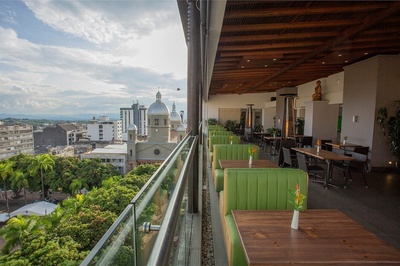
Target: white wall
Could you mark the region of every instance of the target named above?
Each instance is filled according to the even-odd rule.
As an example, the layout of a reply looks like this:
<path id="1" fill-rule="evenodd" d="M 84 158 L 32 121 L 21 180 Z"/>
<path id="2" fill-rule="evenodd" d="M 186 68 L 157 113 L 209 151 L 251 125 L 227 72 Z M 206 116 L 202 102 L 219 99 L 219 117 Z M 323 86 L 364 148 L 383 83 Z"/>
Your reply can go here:
<path id="1" fill-rule="evenodd" d="M 310 102 L 306 102 L 305 115 L 305 126 L 304 135 L 313 136 L 313 143 L 315 143 L 318 139 L 323 140 L 329 140 L 336 141 L 337 131 L 337 123 L 338 119 L 339 105 L 335 104 L 330 105 L 328 101 L 312 101 Z"/>
<path id="2" fill-rule="evenodd" d="M 336 74 L 326 77 L 328 78 L 324 78 L 318 79 L 321 81 L 322 93 L 322 100 L 327 101 L 331 104 L 341 104 L 343 101 L 344 79 L 344 71 Z M 296 108 L 305 108 L 305 102 L 309 102 L 312 101 L 312 95 L 315 91 L 316 83 L 317 79 L 313 81 L 309 82 L 298 86 L 298 98 L 296 101 Z"/>
<path id="3" fill-rule="evenodd" d="M 275 108 L 266 108 L 266 102 L 270 102 L 270 98 L 276 96 L 275 92 L 271 93 L 264 93 L 244 94 L 240 95 L 236 94 L 226 95 L 211 95 L 208 101 L 203 103 L 203 119 L 208 121 L 208 118 L 213 118 L 218 119 L 218 113 L 219 108 L 236 108 L 247 109 L 247 104 L 254 104 L 253 109 L 262 109 L 263 115 L 263 121 L 267 124 L 263 124 L 264 129 L 268 128 L 273 123 L 272 119 L 275 115 Z"/>

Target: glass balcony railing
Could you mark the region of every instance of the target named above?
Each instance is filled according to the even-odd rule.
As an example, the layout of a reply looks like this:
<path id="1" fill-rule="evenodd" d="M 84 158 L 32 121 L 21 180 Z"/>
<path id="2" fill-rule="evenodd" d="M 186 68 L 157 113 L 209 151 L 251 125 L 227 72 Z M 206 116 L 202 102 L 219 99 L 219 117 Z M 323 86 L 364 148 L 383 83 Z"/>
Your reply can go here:
<path id="1" fill-rule="evenodd" d="M 164 264 L 177 265 L 186 264 L 189 254 L 188 242 L 190 230 L 186 230 L 187 222 L 187 181 L 193 159 L 194 148 L 197 144 L 197 137 L 187 135 L 178 145 L 175 149 L 138 193 L 135 197 L 84 260 L 80 265 L 155 265 Z"/>

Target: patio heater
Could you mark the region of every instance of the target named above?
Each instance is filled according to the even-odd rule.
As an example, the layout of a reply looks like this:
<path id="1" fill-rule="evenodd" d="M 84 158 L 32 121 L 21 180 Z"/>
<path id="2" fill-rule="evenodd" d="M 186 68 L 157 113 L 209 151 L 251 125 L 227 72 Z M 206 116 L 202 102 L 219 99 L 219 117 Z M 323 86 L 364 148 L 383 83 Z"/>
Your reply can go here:
<path id="1" fill-rule="evenodd" d="M 245 133 L 245 138 L 248 142 L 252 137 L 252 132 L 253 125 L 252 112 L 253 114 L 252 106 L 254 106 L 254 104 L 247 104 L 246 117 L 245 126 L 245 130 L 244 135 Z"/>
<path id="2" fill-rule="evenodd" d="M 296 133 L 295 126 L 294 117 L 295 119 L 294 99 L 297 95 L 297 87 L 292 88 L 292 87 L 288 88 L 284 88 L 280 94 L 278 95 L 285 97 L 284 108 L 284 113 L 282 129 L 282 134 L 280 135 L 286 139 L 290 136 L 295 134 Z"/>

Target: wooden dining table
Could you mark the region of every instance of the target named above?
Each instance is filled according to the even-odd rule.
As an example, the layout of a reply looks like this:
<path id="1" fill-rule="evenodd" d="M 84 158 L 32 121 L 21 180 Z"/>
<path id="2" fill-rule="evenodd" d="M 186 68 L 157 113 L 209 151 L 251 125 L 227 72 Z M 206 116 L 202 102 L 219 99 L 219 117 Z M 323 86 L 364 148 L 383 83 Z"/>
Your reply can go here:
<path id="1" fill-rule="evenodd" d="M 278 168 L 277 164 L 270 160 L 253 160 L 251 165 L 249 165 L 249 160 L 224 160 L 220 159 L 219 161 L 221 169 L 230 168 Z"/>
<path id="2" fill-rule="evenodd" d="M 350 143 L 346 142 L 344 145 L 343 142 L 327 142 L 324 144 L 332 146 L 332 148 L 339 149 L 344 149 L 346 150 L 348 148 L 353 148 L 362 146 L 363 145 L 353 144 L 355 143 Z"/>
<path id="3" fill-rule="evenodd" d="M 346 155 L 320 149 L 318 152 L 317 148 L 303 148 L 293 147 L 291 149 L 297 152 L 303 153 L 307 155 L 318 159 L 323 160 L 327 163 L 327 170 L 325 175 L 324 186 L 327 190 L 328 186 L 332 186 L 337 187 L 337 186 L 331 183 L 332 175 L 332 162 L 335 161 L 348 161 L 353 160 L 355 159 L 351 157 Z"/>
<path id="4" fill-rule="evenodd" d="M 299 264 L 308 265 L 312 264 L 349 265 L 381 264 L 392 265 L 400 263 L 400 250 L 390 245 L 338 210 L 331 209 L 318 210 L 314 209 L 300 212 L 298 229 L 291 229 L 291 222 L 294 211 L 254 210 L 233 210 L 232 214 L 244 250 L 248 265 L 264 265 Z"/>

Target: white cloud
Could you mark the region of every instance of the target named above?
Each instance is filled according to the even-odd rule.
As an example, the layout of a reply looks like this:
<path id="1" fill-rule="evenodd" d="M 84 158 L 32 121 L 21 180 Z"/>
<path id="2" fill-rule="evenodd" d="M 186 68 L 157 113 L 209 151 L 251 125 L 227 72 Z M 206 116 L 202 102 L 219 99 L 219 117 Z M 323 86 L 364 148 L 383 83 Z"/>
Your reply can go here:
<path id="1" fill-rule="evenodd" d="M 175 0 L 89 1 L 62 1 L 36 0 L 24 2 L 38 19 L 51 27 L 61 34 L 56 38 L 68 38 L 72 35 L 97 45 L 97 49 L 90 49 L 81 45 L 74 47 L 69 38 L 68 47 L 47 44 L 43 41 L 32 41 L 28 38 L 22 39 L 19 35 L 18 28 L 5 28 L 0 26 L 0 51 L 7 51 L 0 54 L 0 113 L 47 114 L 81 114 L 88 113 L 101 115 L 105 113 L 119 113 L 119 108 L 129 106 L 135 101 L 148 106 L 155 101 L 156 91 L 160 89 L 164 101 L 171 110 L 172 102 L 176 102 L 177 110 L 186 110 L 186 47 Z M 9 18 L 18 18 L 13 10 L 8 9 Z M 8 16 L 1 14 L 3 18 Z M 19 23 L 15 19 L 14 24 Z M 180 91 L 175 90 L 180 87 Z"/>

